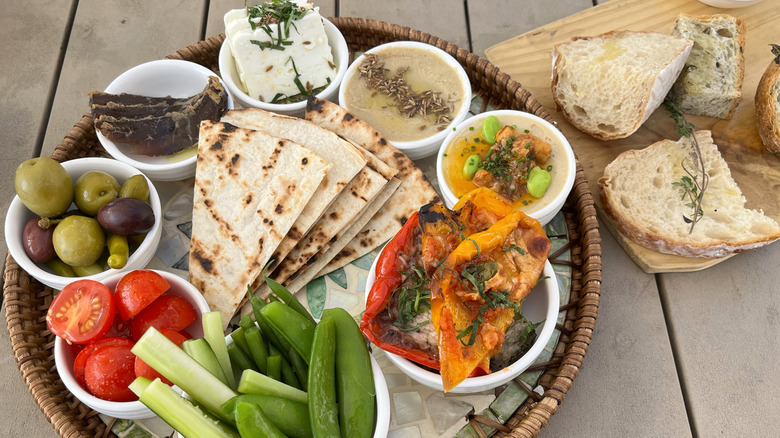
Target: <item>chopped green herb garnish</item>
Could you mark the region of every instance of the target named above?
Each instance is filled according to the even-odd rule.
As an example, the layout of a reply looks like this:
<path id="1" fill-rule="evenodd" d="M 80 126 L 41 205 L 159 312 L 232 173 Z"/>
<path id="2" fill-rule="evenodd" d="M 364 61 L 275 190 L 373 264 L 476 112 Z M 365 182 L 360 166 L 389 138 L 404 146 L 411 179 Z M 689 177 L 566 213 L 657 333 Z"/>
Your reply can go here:
<path id="1" fill-rule="evenodd" d="M 505 253 L 513 250 L 521 254 L 521 255 L 525 255 L 526 253 L 527 252 L 520 247 L 514 244 L 512 244 L 508 247 L 501 250 Z"/>

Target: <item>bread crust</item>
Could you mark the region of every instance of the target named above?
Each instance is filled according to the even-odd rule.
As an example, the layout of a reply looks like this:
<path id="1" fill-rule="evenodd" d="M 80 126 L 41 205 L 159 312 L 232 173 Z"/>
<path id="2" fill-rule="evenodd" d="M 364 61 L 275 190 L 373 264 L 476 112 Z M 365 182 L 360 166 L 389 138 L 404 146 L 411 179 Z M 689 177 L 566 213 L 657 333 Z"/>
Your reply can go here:
<path id="1" fill-rule="evenodd" d="M 671 239 L 648 230 L 623 212 L 614 202 L 608 182 L 612 177 L 612 170 L 621 168 L 624 161 L 631 161 L 634 155 L 640 154 L 643 150 L 630 150 L 621 154 L 605 168 L 604 174 L 598 181 L 600 188 L 600 196 L 604 212 L 620 233 L 644 247 L 657 252 L 688 257 L 697 257 L 720 258 L 735 253 L 751 250 L 768 244 L 780 238 L 780 232 L 767 236 L 744 239 L 740 241 L 731 242 L 722 240 L 706 243 L 693 243 L 678 239 Z"/>
<path id="2" fill-rule="evenodd" d="M 780 76 L 780 65 L 773 59 L 766 69 L 760 80 L 757 88 L 755 97 L 756 111 L 757 116 L 756 121 L 759 133 L 763 143 L 766 149 L 776 155 L 780 155 L 780 121 L 777 116 L 776 105 L 778 104 L 777 99 L 773 94 L 773 89 Z"/>
<path id="3" fill-rule="evenodd" d="M 563 59 L 558 48 L 579 40 L 606 39 L 615 35 L 628 34 L 655 34 L 659 32 L 640 31 L 613 30 L 599 35 L 591 36 L 578 36 L 572 37 L 570 41 L 553 46 L 552 59 L 552 64 L 551 93 L 557 110 L 563 113 L 564 117 L 578 129 L 600 140 L 606 141 L 619 139 L 628 137 L 638 130 L 641 125 L 646 121 L 652 111 L 648 113 L 647 108 L 648 104 L 652 98 L 653 91 L 652 87 L 648 89 L 646 95 L 643 99 L 644 107 L 642 116 L 632 126 L 627 132 L 620 132 L 612 134 L 607 134 L 603 132 L 594 130 L 575 122 L 576 118 L 568 112 L 565 108 L 558 100 L 555 92 L 559 79 L 559 71 L 563 66 Z M 659 72 L 655 77 L 656 80 L 663 72 Z M 685 38 L 669 35 L 675 38 L 683 39 Z M 685 49 L 679 53 L 684 53 Z"/>

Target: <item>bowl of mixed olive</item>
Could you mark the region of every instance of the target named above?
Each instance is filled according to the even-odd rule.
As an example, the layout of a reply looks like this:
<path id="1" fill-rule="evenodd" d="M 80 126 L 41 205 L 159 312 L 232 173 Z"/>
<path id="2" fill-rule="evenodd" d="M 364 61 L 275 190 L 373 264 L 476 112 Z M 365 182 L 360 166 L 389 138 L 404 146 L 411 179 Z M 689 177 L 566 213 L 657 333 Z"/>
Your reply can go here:
<path id="1" fill-rule="evenodd" d="M 576 161 L 572 148 L 561 132 L 552 124 L 532 114 L 513 110 L 496 110 L 479 114 L 464 120 L 444 139 L 437 158 L 437 175 L 444 203 L 450 208 L 464 195 L 479 187 L 486 187 L 508 200 L 515 210 L 521 210 L 545 225 L 559 212 L 573 187 L 576 174 Z"/>
<path id="2" fill-rule="evenodd" d="M 152 182 L 134 167 L 116 160 L 96 157 L 76 159 L 60 163 L 46 156 L 25 160 L 17 167 L 14 178 L 16 194 L 8 209 L 5 225 L 5 237 L 9 251 L 19 266 L 43 284 L 58 290 L 77 278 L 87 278 L 99 281 L 117 273 L 145 267 L 155 254 L 161 237 L 161 206 L 159 196 Z"/>

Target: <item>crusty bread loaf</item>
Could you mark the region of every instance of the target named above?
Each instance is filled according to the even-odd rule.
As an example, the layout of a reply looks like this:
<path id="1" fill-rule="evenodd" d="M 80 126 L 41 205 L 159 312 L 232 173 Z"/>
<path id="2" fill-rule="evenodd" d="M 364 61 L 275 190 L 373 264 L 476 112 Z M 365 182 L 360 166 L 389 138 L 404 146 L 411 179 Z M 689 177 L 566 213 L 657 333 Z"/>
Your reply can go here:
<path id="1" fill-rule="evenodd" d="M 624 152 L 605 168 L 604 175 L 599 181 L 604 210 L 620 232 L 645 247 L 659 252 L 692 257 L 720 257 L 765 245 L 780 238 L 780 226 L 761 212 L 744 208 L 746 201 L 712 139 L 710 131 L 697 131 L 696 136 L 709 177 L 709 183 L 702 202 L 703 215 L 690 234 L 690 225 L 682 216 L 691 217 L 692 211 L 687 199 L 681 200 L 682 188 L 672 185 L 685 174 L 680 163 L 688 158 L 691 150 L 690 140 L 684 137 L 678 141 L 663 140 L 644 149 Z"/>
<path id="2" fill-rule="evenodd" d="M 672 90 L 679 100 L 681 108 L 684 113 L 714 117 L 722 119 L 731 119 L 740 101 L 745 67 L 745 62 L 743 52 L 745 44 L 745 23 L 739 18 L 722 14 L 696 17 L 681 14 L 676 22 L 673 34 L 694 41 L 694 45 L 682 71 Z"/>
<path id="3" fill-rule="evenodd" d="M 758 85 L 755 98 L 758 130 L 764 145 L 770 152 L 780 155 L 780 46 L 773 45 L 773 53 L 775 57 L 766 69 Z"/>
<path id="4" fill-rule="evenodd" d="M 557 45 L 553 49 L 552 95 L 557 107 L 571 123 L 579 129 L 600 139 L 605 140 L 624 138 L 635 132 L 662 102 L 682 68 L 692 46 L 691 42 L 682 38 L 658 33 L 644 32 L 616 31 L 593 37 L 578 37 L 569 42 Z"/>

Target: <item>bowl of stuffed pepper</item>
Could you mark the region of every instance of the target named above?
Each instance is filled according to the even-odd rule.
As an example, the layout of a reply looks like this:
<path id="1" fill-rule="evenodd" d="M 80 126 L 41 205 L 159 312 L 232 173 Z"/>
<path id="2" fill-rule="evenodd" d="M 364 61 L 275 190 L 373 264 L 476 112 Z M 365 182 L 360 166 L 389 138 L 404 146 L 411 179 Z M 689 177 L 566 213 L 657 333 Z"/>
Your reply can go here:
<path id="1" fill-rule="evenodd" d="M 508 382 L 526 370 L 540 354 L 552 336 L 559 310 L 559 291 L 554 272 L 547 258 L 551 244 L 539 222 L 522 212 L 513 209 L 510 203 L 489 189 L 480 188 L 462 197 L 452 210 L 441 204 L 428 204 L 412 215 L 402 229 L 383 249 L 370 270 L 367 281 L 367 305 L 360 326 L 365 336 L 374 344 L 385 351 L 392 362 L 412 379 L 431 388 L 456 393 L 473 393 L 495 388 Z"/>

